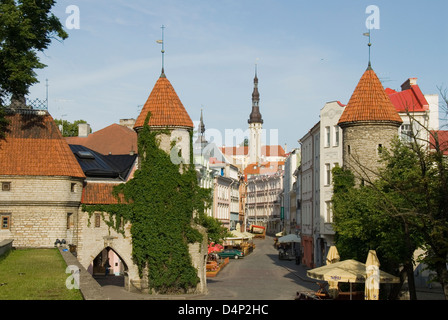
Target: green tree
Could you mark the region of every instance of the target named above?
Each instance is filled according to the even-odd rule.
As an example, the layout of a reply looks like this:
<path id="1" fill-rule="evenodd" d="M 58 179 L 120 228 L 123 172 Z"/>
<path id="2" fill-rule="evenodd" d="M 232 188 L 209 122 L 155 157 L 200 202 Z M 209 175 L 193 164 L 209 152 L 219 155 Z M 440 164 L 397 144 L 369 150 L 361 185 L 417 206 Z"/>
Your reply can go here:
<path id="1" fill-rule="evenodd" d="M 0 115 L 0 138 L 3 138 L 8 124 L 5 118 L 5 113 L 4 109 L 7 103 L 6 99 L 11 98 L 18 101 L 23 101 L 25 97 L 29 92 L 29 87 L 38 82 L 36 76 L 35 69 L 41 69 L 47 66 L 39 61 L 38 52 L 42 52 L 47 49 L 53 39 L 60 40 L 68 37 L 57 17 L 50 12 L 55 3 L 55 0 L 1 0 L 0 5 Z"/>
<path id="2" fill-rule="evenodd" d="M 72 123 L 66 120 L 58 119 L 54 119 L 55 123 L 59 126 L 58 127 L 62 125 L 62 133 L 64 137 L 73 137 L 78 136 L 78 125 L 84 123 L 88 123 L 84 120 L 76 120 Z"/>

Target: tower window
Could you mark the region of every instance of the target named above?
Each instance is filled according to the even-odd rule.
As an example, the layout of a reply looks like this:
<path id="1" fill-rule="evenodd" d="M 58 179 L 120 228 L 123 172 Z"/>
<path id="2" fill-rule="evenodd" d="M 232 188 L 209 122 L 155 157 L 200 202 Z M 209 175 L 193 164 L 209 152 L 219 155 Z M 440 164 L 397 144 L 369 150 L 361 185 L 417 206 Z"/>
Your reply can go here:
<path id="1" fill-rule="evenodd" d="M 351 154 L 351 148 L 349 144 L 347 147 L 347 150 L 348 154 Z"/>
<path id="2" fill-rule="evenodd" d="M 378 144 L 378 154 L 381 154 L 383 150 L 383 148 L 382 144 Z"/>

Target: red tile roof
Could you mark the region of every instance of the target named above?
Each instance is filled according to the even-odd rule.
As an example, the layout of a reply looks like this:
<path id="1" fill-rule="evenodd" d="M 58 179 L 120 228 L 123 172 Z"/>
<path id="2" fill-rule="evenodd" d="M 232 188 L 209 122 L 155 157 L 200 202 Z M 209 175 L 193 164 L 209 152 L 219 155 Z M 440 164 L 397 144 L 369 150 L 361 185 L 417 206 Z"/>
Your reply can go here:
<path id="1" fill-rule="evenodd" d="M 429 105 L 426 99 L 417 84 L 411 84 L 408 89 L 403 90 L 398 92 L 390 88 L 386 88 L 385 91 L 387 93 L 396 109 L 396 111 L 402 113 L 408 111 L 412 112 L 425 111 L 429 110 Z"/>
<path id="2" fill-rule="evenodd" d="M 151 115 L 148 124 L 149 126 L 162 127 L 170 126 L 179 127 L 186 127 L 193 128 L 193 123 L 191 119 L 171 84 L 164 74 L 157 80 L 157 81 L 134 125 L 134 130 L 144 126 L 143 125 L 149 112 Z"/>
<path id="3" fill-rule="evenodd" d="M 439 145 L 440 150 L 442 151 L 444 155 L 448 155 L 448 131 L 446 130 L 439 130 L 437 131 L 432 131 L 430 135 L 430 147 L 433 151 L 435 148 L 435 142 L 434 135 L 436 135 L 438 139 Z"/>
<path id="4" fill-rule="evenodd" d="M 398 114 L 388 95 L 386 93 L 380 81 L 374 71 L 369 66 L 362 76 L 355 89 L 345 109 L 338 122 L 339 125 L 347 123 L 370 121 L 379 122 L 394 122 L 398 124 L 402 123 L 402 119 Z"/>
<path id="5" fill-rule="evenodd" d="M 105 155 L 110 155 L 108 154 L 117 155 L 128 154 L 132 151 L 137 152 L 137 133 L 128 127 L 117 124 L 113 124 L 91 134 L 86 137 L 66 137 L 67 142 L 72 145 L 81 145 L 88 148 Z"/>
<path id="6" fill-rule="evenodd" d="M 247 179 L 248 176 L 255 175 L 270 175 L 274 174 L 280 170 L 279 166 L 284 166 L 285 162 L 284 161 L 281 161 L 277 162 L 267 162 L 259 164 L 254 163 L 250 164 L 245 168 L 243 173 L 246 179 Z"/>
<path id="7" fill-rule="evenodd" d="M 10 112 L 5 116 L 9 123 L 9 127 L 5 139 L 0 139 L 0 175 L 58 176 L 65 176 L 81 178 L 86 178 L 79 164 L 59 130 L 53 119 L 49 113 L 45 111 L 24 110 L 19 112 Z"/>
<path id="8" fill-rule="evenodd" d="M 84 204 L 88 204 L 92 205 L 97 204 L 118 204 L 118 199 L 112 194 L 113 188 L 119 183 L 102 183 L 88 182 L 83 189 L 82 197 L 81 202 Z M 120 197 L 121 201 L 123 201 L 123 197 Z"/>

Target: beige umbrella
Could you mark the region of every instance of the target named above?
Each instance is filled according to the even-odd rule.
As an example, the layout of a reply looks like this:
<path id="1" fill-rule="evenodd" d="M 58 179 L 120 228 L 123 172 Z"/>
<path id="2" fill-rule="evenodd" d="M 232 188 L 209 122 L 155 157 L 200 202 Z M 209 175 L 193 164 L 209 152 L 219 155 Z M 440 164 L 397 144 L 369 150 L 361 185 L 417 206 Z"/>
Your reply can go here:
<path id="1" fill-rule="evenodd" d="M 311 278 L 327 281 L 347 282 L 350 283 L 350 290 L 352 283 L 364 283 L 367 277 L 366 270 L 366 264 L 350 259 L 330 264 L 307 271 L 307 276 Z M 380 270 L 379 277 L 379 281 L 383 283 L 399 283 L 399 278 Z"/>
<path id="2" fill-rule="evenodd" d="M 377 257 L 375 250 L 369 250 L 368 256 L 366 262 L 366 271 L 365 294 L 365 300 L 379 300 L 380 276 L 380 271 L 379 269 L 380 263 Z"/>
<path id="3" fill-rule="evenodd" d="M 328 265 L 337 262 L 339 262 L 340 258 L 338 251 L 336 247 L 337 246 L 331 246 L 327 254 L 326 260 L 326 264 Z M 336 298 L 338 294 L 339 289 L 338 288 L 338 281 L 328 281 L 329 286 L 328 290 L 329 294 L 332 298 Z"/>

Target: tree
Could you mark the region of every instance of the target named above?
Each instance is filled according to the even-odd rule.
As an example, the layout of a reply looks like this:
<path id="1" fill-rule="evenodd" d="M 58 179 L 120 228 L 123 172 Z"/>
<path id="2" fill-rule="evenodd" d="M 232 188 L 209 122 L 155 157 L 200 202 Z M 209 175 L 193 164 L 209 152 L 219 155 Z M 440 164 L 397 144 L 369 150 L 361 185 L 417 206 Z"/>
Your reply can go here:
<path id="1" fill-rule="evenodd" d="M 412 130 L 407 141 L 396 139 L 389 150 L 384 149 L 382 153 L 383 166 L 377 171 L 375 180 L 367 181 L 365 185 L 356 187 L 344 182 L 345 175 L 335 172 L 334 217 L 337 237 L 341 243 L 362 240 L 365 246 L 374 243 L 391 257 L 395 256 L 400 260 L 409 282 L 411 299 L 416 299 L 415 290 L 413 286 L 413 252 L 419 247 L 424 249 L 425 254 L 418 259 L 437 273 L 437 279 L 442 285 L 446 298 L 448 298 L 448 273 L 447 268 L 448 242 L 448 161 L 444 154 L 448 148 L 440 141 L 437 131 L 432 131 L 414 117 L 412 113 L 408 112 Z M 384 242 L 376 242 L 379 235 L 384 235 L 390 245 L 386 246 Z M 360 234 L 364 235 L 364 239 L 354 237 Z M 413 129 L 419 127 L 420 133 Z M 370 168 L 364 168 L 367 172 Z"/>
<path id="2" fill-rule="evenodd" d="M 55 123 L 59 126 L 62 126 L 62 133 L 64 137 L 73 137 L 78 136 L 78 125 L 84 123 L 88 123 L 84 120 L 76 120 L 72 123 L 66 120 L 58 119 L 54 119 Z"/>
<path id="3" fill-rule="evenodd" d="M 2 0 L 0 7 L 0 59 L 2 66 L 0 70 L 0 105 L 4 106 L 4 99 L 8 95 L 20 99 L 28 94 L 30 86 L 38 82 L 34 69 L 43 69 L 46 65 L 41 63 L 37 53 L 42 52 L 47 48 L 53 39 L 66 39 L 68 36 L 57 17 L 53 15 L 50 11 L 55 4 L 55 0 Z"/>

